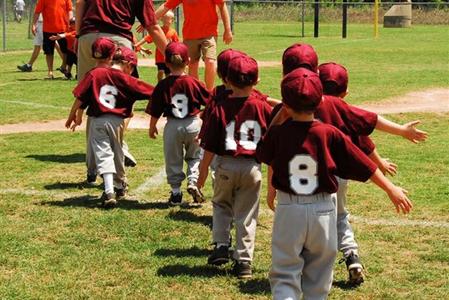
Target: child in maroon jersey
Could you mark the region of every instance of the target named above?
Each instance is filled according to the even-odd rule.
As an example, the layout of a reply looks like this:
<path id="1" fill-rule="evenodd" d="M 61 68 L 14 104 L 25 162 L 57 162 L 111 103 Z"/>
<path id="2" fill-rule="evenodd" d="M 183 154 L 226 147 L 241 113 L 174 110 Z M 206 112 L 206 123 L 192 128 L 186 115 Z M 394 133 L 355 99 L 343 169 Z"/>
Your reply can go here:
<path id="1" fill-rule="evenodd" d="M 281 124 L 277 123 L 271 124 L 269 130 L 257 147 L 257 158 L 272 167 L 274 172 L 272 183 L 277 190 L 278 202 L 275 213 L 272 240 L 272 266 L 269 277 L 274 299 L 300 299 L 302 295 L 307 299 L 326 299 L 332 284 L 332 271 L 337 252 L 336 211 L 334 194 L 338 187 L 336 176 L 361 181 L 371 180 L 386 192 L 398 211 L 408 213 L 412 206 L 403 189 L 392 184 L 366 155 L 360 150 L 337 128 L 314 120 L 314 112 L 322 98 L 322 86 L 317 74 L 300 67 L 284 77 L 281 86 L 282 99 L 285 109 L 292 118 Z"/>
<path id="2" fill-rule="evenodd" d="M 172 42 L 167 45 L 165 53 L 165 61 L 171 72 L 169 76 L 159 82 L 155 88 L 151 101 L 146 108 L 146 112 L 151 115 L 149 133 L 150 138 L 155 139 L 158 133 L 156 125 L 159 118 L 163 115 L 167 117 L 167 123 L 164 129 L 164 152 L 167 180 L 171 187 L 171 194 L 168 202 L 173 205 L 178 205 L 182 203 L 181 185 L 186 176 L 183 170 L 183 161 L 187 161 L 187 192 L 191 194 L 195 203 L 202 203 L 205 199 L 196 185 L 198 177 L 198 167 L 200 159 L 200 148 L 197 139 L 201 125 L 201 121 L 198 115 L 202 106 L 206 105 L 210 95 L 202 83 L 193 77 L 185 74 L 185 69 L 189 61 L 187 45 L 177 42 Z"/>
<path id="3" fill-rule="evenodd" d="M 115 52 L 115 44 L 108 38 L 98 38 L 93 45 L 93 56 L 100 60 L 98 66 L 88 72 L 73 91 L 74 96 L 76 97 L 66 124 L 67 128 L 74 129 L 82 123 L 83 110 L 87 108 L 87 114 L 90 120 L 88 142 L 95 156 L 95 162 L 98 174 L 102 175 L 105 189 L 101 199 L 106 208 L 114 207 L 121 198 L 125 196 L 126 180 L 124 165 L 124 156 L 122 147 L 123 141 L 124 119 L 131 117 L 134 102 L 138 99 L 149 99 L 153 91 L 153 87 L 121 71 L 110 67 L 110 63 Z"/>
<path id="4" fill-rule="evenodd" d="M 215 247 L 208 259 L 208 264 L 219 265 L 229 262 L 230 228 L 233 220 L 236 228 L 236 246 L 232 256 L 235 261 L 233 273 L 240 278 L 248 278 L 252 277 L 251 264 L 253 258 L 256 228 L 259 205 L 259 196 L 262 176 L 259 163 L 255 160 L 255 151 L 257 143 L 266 131 L 271 108 L 267 101 L 261 101 L 259 96 L 252 91 L 258 80 L 258 68 L 255 60 L 247 56 L 237 56 L 230 60 L 226 79 L 232 91 L 230 95 L 222 93 L 225 98 L 217 101 L 207 121 L 207 129 L 201 142 L 202 146 L 205 151 L 204 156 L 200 164 L 200 175 L 198 181 L 198 187 L 203 188 L 208 174 L 208 169 L 212 160 L 216 155 L 216 164 L 213 202 L 213 240 Z"/>

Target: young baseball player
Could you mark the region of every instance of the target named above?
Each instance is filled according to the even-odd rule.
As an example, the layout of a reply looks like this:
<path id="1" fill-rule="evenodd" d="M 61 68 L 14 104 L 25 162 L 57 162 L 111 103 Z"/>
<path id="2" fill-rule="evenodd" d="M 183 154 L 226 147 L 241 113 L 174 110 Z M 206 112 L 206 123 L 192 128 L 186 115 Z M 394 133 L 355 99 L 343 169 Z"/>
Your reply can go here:
<path id="1" fill-rule="evenodd" d="M 306 69 L 300 68 L 288 74 L 282 81 L 281 90 L 284 108 L 292 118 L 280 125 L 273 123 L 257 148 L 257 158 L 272 167 L 274 172 L 272 183 L 278 194 L 278 203 L 275 213 L 272 238 L 272 266 L 269 277 L 274 299 L 300 299 L 302 294 L 307 299 L 326 299 L 332 284 L 332 271 L 337 252 L 337 242 L 335 194 L 339 185 L 335 176 L 362 181 L 371 180 L 386 192 L 398 211 L 408 213 L 412 206 L 403 189 L 392 184 L 377 168 L 373 162 L 340 131 L 334 127 L 315 120 L 314 112 L 322 98 L 322 86 L 317 74 Z"/>
<path id="2" fill-rule="evenodd" d="M 162 29 L 168 42 L 178 42 L 179 40 L 176 30 L 171 27 L 173 23 L 174 19 L 174 14 L 170 9 L 165 15 L 161 17 L 162 23 Z M 166 66 L 163 53 L 156 49 L 155 62 L 158 70 L 157 77 L 158 82 L 162 80 L 162 79 L 170 74 L 170 69 Z M 135 47 L 141 47 L 145 43 L 152 43 L 152 39 L 150 35 L 146 35 L 142 40 L 135 44 Z"/>
<path id="3" fill-rule="evenodd" d="M 95 157 L 95 164 L 97 168 L 97 173 L 103 177 L 104 185 L 104 192 L 101 197 L 104 207 L 109 208 L 114 207 L 120 199 L 125 196 L 126 180 L 124 165 L 124 155 L 122 147 L 124 124 L 124 119 L 130 117 L 135 99 L 150 99 L 153 87 L 125 73 L 110 66 L 116 47 L 113 41 L 107 38 L 99 38 L 92 44 L 93 55 L 98 61 L 97 67 L 87 73 L 74 90 L 73 93 L 76 98 L 65 126 L 75 131 L 76 126 L 81 125 L 83 110 L 87 108 L 87 114 L 90 120 L 88 139 Z M 133 63 L 135 57 L 128 57 L 124 56 L 123 59 Z"/>
<path id="4" fill-rule="evenodd" d="M 67 32 L 58 34 L 52 36 L 51 35 L 49 39 L 53 41 L 62 39 L 66 39 L 67 45 L 67 52 L 66 65 L 67 63 L 66 69 L 58 68 L 69 81 L 73 77 L 71 72 L 73 65 L 77 65 L 77 56 L 75 46 L 76 35 L 75 24 L 75 18 L 71 18 L 69 24 L 69 28 Z"/>
<path id="5" fill-rule="evenodd" d="M 216 164 L 213 202 L 213 240 L 215 247 L 208 259 L 208 264 L 219 265 L 229 262 L 230 228 L 233 219 L 236 230 L 236 245 L 233 254 L 234 263 L 233 272 L 238 278 L 248 278 L 252 276 L 251 264 L 253 257 L 256 229 L 259 206 L 259 196 L 262 178 L 260 165 L 255 158 L 255 151 L 257 143 L 266 131 L 271 110 L 271 106 L 265 101 L 261 101 L 259 94 L 253 92 L 253 87 L 258 83 L 258 66 L 255 60 L 247 56 L 237 56 L 230 61 L 227 73 L 226 80 L 233 92 L 229 95 L 222 93 L 225 98 L 217 101 L 207 121 L 207 129 L 201 143 L 204 150 L 204 156 L 200 164 L 200 174 L 197 187 L 202 188 L 207 178 L 210 163 L 216 155 Z"/>
<path id="6" fill-rule="evenodd" d="M 195 203 L 199 203 L 205 200 L 197 186 L 198 168 L 200 157 L 200 149 L 197 138 L 201 125 L 201 120 L 198 115 L 202 106 L 206 105 L 210 96 L 203 84 L 193 77 L 184 73 L 189 60 L 187 45 L 177 42 L 172 42 L 167 45 L 165 52 L 165 61 L 171 72 L 169 76 L 159 82 L 155 88 L 151 101 L 146 108 L 146 112 L 151 115 L 149 133 L 150 138 L 155 139 L 158 133 L 156 125 L 162 114 L 168 118 L 164 130 L 164 152 L 167 180 L 171 187 L 169 202 L 172 205 L 178 205 L 182 203 L 181 185 L 186 176 L 183 170 L 183 159 L 187 164 L 187 191 L 192 196 Z"/>

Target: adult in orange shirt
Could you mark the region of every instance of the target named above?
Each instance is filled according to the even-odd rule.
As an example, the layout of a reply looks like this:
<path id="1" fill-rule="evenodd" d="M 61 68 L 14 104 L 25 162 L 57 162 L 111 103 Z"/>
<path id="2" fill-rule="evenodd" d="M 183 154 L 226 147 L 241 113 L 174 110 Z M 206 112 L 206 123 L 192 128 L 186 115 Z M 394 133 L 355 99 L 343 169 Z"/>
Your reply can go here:
<path id="1" fill-rule="evenodd" d="M 198 72 L 199 60 L 202 55 L 205 65 L 205 81 L 206 87 L 210 90 L 214 88 L 216 53 L 216 41 L 218 34 L 218 23 L 217 6 L 224 26 L 223 41 L 227 44 L 231 43 L 233 38 L 230 26 L 230 20 L 228 11 L 224 0 L 167 0 L 164 4 L 159 7 L 156 12 L 156 17 L 159 18 L 164 15 L 168 10 L 172 10 L 182 3 L 184 15 L 183 34 L 183 42 L 189 47 L 189 74 L 197 78 L 199 77 Z"/>
<path id="2" fill-rule="evenodd" d="M 42 14 L 43 20 L 43 48 L 46 59 L 48 70 L 48 78 L 53 79 L 53 66 L 55 41 L 50 39 L 51 36 L 66 32 L 69 24 L 69 20 L 73 17 L 72 4 L 71 0 L 39 0 L 36 6 L 33 21 L 32 32 L 36 35 L 37 22 L 40 14 Z M 62 57 L 61 71 L 65 74 L 66 63 L 67 43 L 65 39 L 60 39 L 58 43 L 63 54 Z"/>
<path id="3" fill-rule="evenodd" d="M 171 42 L 178 42 L 179 40 L 176 30 L 171 27 L 173 23 L 174 19 L 174 14 L 170 9 L 162 18 L 162 29 L 164 33 L 168 43 Z M 155 61 L 158 70 L 157 77 L 158 82 L 160 81 L 170 74 L 170 69 L 166 66 L 165 61 L 165 56 L 160 50 L 156 48 Z M 140 41 L 134 45 L 136 50 L 142 49 L 141 46 L 145 43 L 153 43 L 153 38 L 148 34 Z M 144 49 L 143 49 L 145 51 L 149 51 Z"/>

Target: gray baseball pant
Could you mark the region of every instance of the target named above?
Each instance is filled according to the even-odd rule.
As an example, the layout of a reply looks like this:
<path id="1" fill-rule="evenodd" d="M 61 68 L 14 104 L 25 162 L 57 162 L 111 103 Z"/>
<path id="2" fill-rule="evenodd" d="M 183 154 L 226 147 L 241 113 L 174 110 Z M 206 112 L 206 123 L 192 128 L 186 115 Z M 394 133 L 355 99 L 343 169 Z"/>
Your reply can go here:
<path id="1" fill-rule="evenodd" d="M 114 187 L 119 188 L 124 188 L 126 181 L 124 162 L 124 156 L 122 146 L 124 126 L 124 122 L 123 118 L 109 114 L 98 117 L 90 117 L 89 136 L 89 143 L 95 157 L 95 164 L 97 167 L 97 173 L 101 175 L 105 173 L 114 173 Z"/>
<path id="2" fill-rule="evenodd" d="M 173 188 L 177 188 L 181 187 L 182 181 L 187 177 L 188 184 L 189 185 L 196 185 L 199 174 L 200 151 L 201 149 L 198 144 L 197 137 L 201 127 L 201 119 L 197 116 L 180 119 L 169 117 L 165 126 L 163 135 L 165 164 L 168 184 Z M 183 159 L 187 164 L 187 176 L 186 175 L 183 170 Z"/>
<path id="3" fill-rule="evenodd" d="M 278 202 L 275 212 L 272 237 L 272 265 L 269 276 L 273 299 L 278 300 L 293 299 L 301 299 L 302 295 L 306 300 L 313 299 L 326 299 L 332 284 L 333 268 L 337 253 L 336 207 L 335 200 L 335 194 L 320 193 L 315 195 L 307 196 L 289 194 L 278 190 L 277 195 Z"/>
<path id="4" fill-rule="evenodd" d="M 217 156 L 215 173 L 214 194 L 212 201 L 213 209 L 213 227 L 212 234 L 214 243 L 229 243 L 230 239 L 230 232 L 232 221 L 234 221 L 236 232 L 236 244 L 233 258 L 238 261 L 252 261 L 253 257 L 258 214 L 259 210 L 259 199 L 262 177 L 260 165 L 253 159 L 228 157 L 224 156 Z"/>
<path id="5" fill-rule="evenodd" d="M 338 249 L 342 252 L 345 257 L 349 255 L 353 252 L 358 255 L 358 245 L 355 240 L 353 230 L 349 222 L 350 215 L 346 208 L 346 201 L 348 186 L 348 180 L 337 177 L 338 182 L 337 199 L 337 221 L 338 243 Z"/>

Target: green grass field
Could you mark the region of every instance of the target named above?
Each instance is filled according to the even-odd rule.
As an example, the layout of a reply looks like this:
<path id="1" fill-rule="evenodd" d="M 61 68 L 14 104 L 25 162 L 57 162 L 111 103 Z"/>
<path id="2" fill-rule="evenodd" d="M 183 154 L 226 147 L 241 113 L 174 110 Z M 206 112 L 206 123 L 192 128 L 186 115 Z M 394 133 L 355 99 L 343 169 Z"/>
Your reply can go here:
<path id="1" fill-rule="evenodd" d="M 83 132 L 58 132 L 0 135 L 0 167 L 3 179 L 0 183 L 0 298 L 5 299 L 85 299 L 271 299 L 267 277 L 270 265 L 270 238 L 273 214 L 267 207 L 263 197 L 257 233 L 253 280 L 239 281 L 229 274 L 230 265 L 216 269 L 206 265 L 211 239 L 211 202 L 199 207 L 171 208 L 166 203 L 169 191 L 165 183 L 137 193 L 138 188 L 163 168 L 162 139 L 150 140 L 145 130 L 131 130 L 125 138 L 138 161 L 137 168 L 128 169 L 130 195 L 117 209 L 106 211 L 97 206 L 102 187 L 86 187 L 83 183 L 85 176 L 84 158 L 85 136 Z M 399 164 L 399 174 L 391 180 L 407 189 L 415 206 L 409 216 L 396 216 L 393 206 L 380 190 L 369 184 L 351 183 L 348 199 L 350 212 L 356 217 L 353 225 L 367 272 L 366 282 L 356 289 L 346 285 L 346 272 L 343 265 L 336 264 L 331 299 L 446 299 L 449 294 L 449 198 L 448 113 L 434 114 L 390 114 L 389 119 L 402 123 L 415 119 L 423 120 L 422 129 L 430 133 L 429 141 L 418 145 L 381 133 L 374 133 L 380 154 Z M 338 28 L 329 25 L 322 28 L 323 37 L 299 39 L 295 35 L 299 24 L 237 23 L 234 47 L 246 51 L 261 61 L 278 61 L 283 48 L 296 41 L 305 40 L 317 49 L 321 62 L 334 60 L 347 65 L 351 76 L 349 101 L 356 103 L 371 102 L 412 91 L 434 87 L 448 87 L 446 28 L 442 26 L 418 26 L 404 30 L 382 30 L 378 40 L 371 39 L 371 27 L 364 25 L 351 25 L 349 40 L 338 39 Z M 41 57 L 33 73 L 16 73 L 16 65 L 28 59 L 28 52 L 0 53 L 0 124 L 60 119 L 65 118 L 73 100 L 70 93 L 76 83 L 61 80 L 45 81 L 45 64 Z M 262 68 L 260 90 L 279 97 L 280 67 Z M 144 79 L 154 82 L 154 68 L 141 68 Z M 209 183 L 205 191 L 208 200 L 213 194 Z M 144 103 L 138 103 L 138 112 L 142 113 Z"/>

